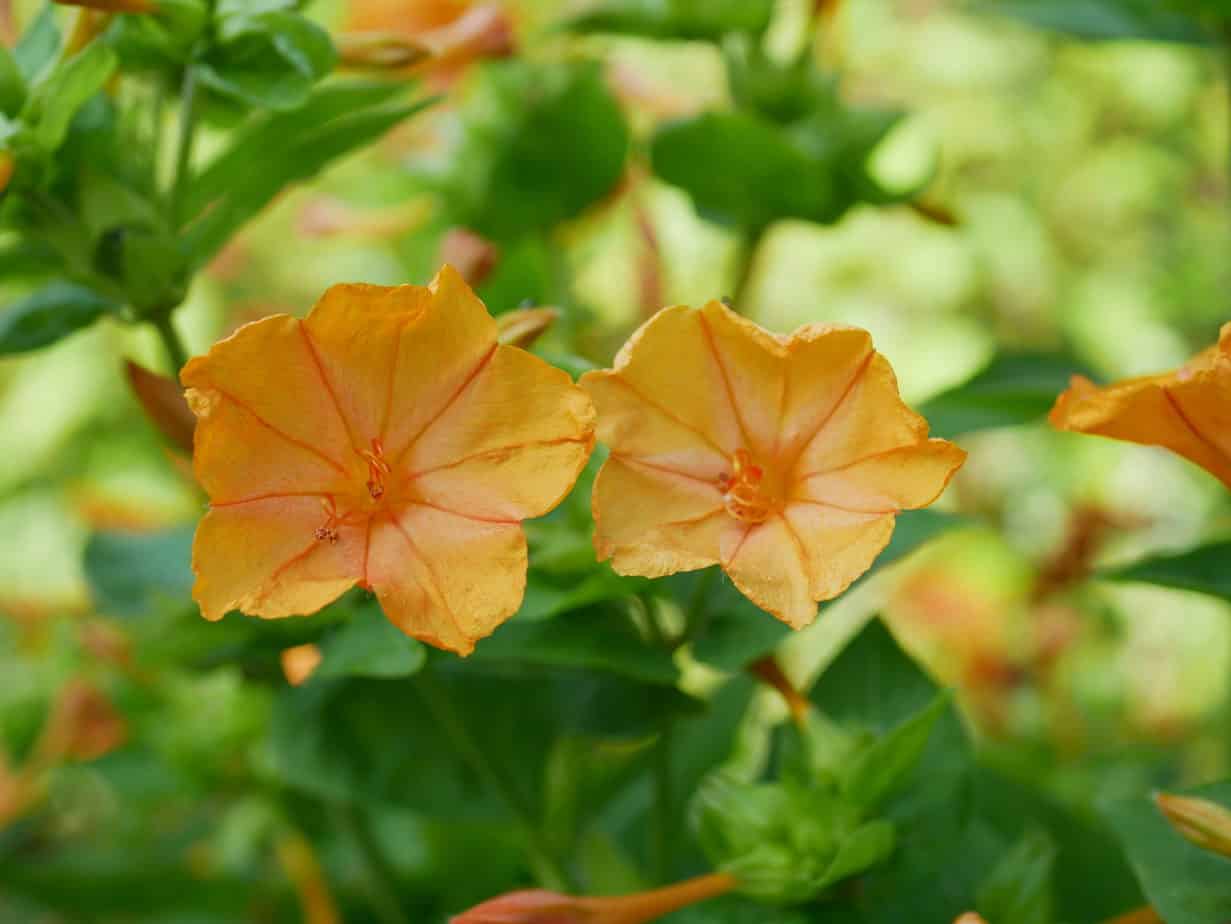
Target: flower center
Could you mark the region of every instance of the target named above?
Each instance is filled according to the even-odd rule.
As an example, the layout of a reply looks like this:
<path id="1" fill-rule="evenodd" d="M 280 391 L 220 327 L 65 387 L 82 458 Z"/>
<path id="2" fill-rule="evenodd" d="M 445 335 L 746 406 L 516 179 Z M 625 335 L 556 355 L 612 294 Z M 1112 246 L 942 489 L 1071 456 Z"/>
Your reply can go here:
<path id="1" fill-rule="evenodd" d="M 366 486 L 370 495 L 373 500 L 378 500 L 384 495 L 386 478 L 391 472 L 391 468 L 384 458 L 383 445 L 379 439 L 373 438 L 371 442 L 371 449 L 361 451 L 360 455 L 367 463 L 369 476 Z"/>
<path id="2" fill-rule="evenodd" d="M 748 450 L 742 448 L 736 451 L 732 459 L 732 473 L 721 473 L 718 480 L 726 510 L 737 519 L 751 523 L 760 523 L 769 517 L 775 507 L 775 503 L 766 481 L 766 474 L 762 466 L 756 464 Z"/>
<path id="3" fill-rule="evenodd" d="M 353 490 L 322 497 L 321 502 L 324 518 L 322 525 L 315 529 L 314 536 L 319 541 L 334 544 L 340 540 L 339 527 L 362 524 L 380 508 L 387 506 L 393 498 L 388 495 L 394 486 L 391 482 L 392 467 L 385 457 L 380 439 L 372 439 L 368 449 L 358 451 L 359 457 L 366 466 L 367 478 L 363 488 L 359 488 L 357 482 Z"/>

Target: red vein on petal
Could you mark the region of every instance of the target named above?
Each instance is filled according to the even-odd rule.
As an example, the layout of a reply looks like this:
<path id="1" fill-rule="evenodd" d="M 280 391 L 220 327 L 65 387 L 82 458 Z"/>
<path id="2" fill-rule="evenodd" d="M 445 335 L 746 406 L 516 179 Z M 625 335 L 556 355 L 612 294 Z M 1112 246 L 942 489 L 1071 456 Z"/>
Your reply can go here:
<path id="1" fill-rule="evenodd" d="M 359 452 L 363 445 L 362 442 L 358 442 L 334 389 L 327 376 L 316 345 L 305 323 L 301 319 L 297 326 L 304 344 L 312 360 L 322 384 L 329 395 L 349 440 L 353 451 Z"/>
<path id="2" fill-rule="evenodd" d="M 914 444 L 906 444 L 866 455 L 830 468 L 803 474 L 797 477 L 796 481 L 802 481 L 812 478 L 836 473 L 844 471 L 863 463 L 895 453 L 914 448 L 922 448 L 930 445 L 930 440 Z"/>
<path id="3" fill-rule="evenodd" d="M 788 505 L 797 503 L 828 508 L 852 514 L 874 516 L 896 515 L 902 511 L 898 508 L 886 509 L 864 509 L 848 507 L 827 501 L 801 497 L 793 497 L 788 501 Z"/>
<path id="4" fill-rule="evenodd" d="M 315 550 L 321 546 L 321 542 L 314 538 L 309 545 L 274 570 L 267 581 L 272 584 L 277 581 L 288 569 L 301 562 L 307 559 Z M 275 588 L 270 587 L 270 593 Z M 267 596 L 267 594 L 261 596 Z"/>
<path id="5" fill-rule="evenodd" d="M 1218 456 L 1224 460 L 1231 461 L 1231 455 L 1225 450 L 1202 433 L 1195 425 L 1184 410 L 1168 386 L 1162 384 L 1160 388 L 1169 404 L 1178 416 L 1187 429 L 1192 433 L 1195 438 Z"/>
<path id="6" fill-rule="evenodd" d="M 686 479 L 718 491 L 718 487 L 708 479 L 684 471 L 659 464 L 650 462 L 640 458 L 621 454 L 616 452 L 611 452 L 609 457 L 631 466 L 638 466 Z"/>
<path id="7" fill-rule="evenodd" d="M 365 542 L 362 560 L 362 586 L 369 589 L 371 586 L 369 579 L 369 559 L 371 544 L 374 517 L 368 517 L 365 533 Z"/>
<path id="8" fill-rule="evenodd" d="M 863 359 L 840 396 L 828 413 L 820 420 L 809 436 L 802 441 L 796 459 L 803 454 L 822 433 L 849 398 L 856 387 L 864 377 L 876 353 L 875 349 L 869 349 L 867 356 Z"/>
<path id="9" fill-rule="evenodd" d="M 391 415 L 396 382 L 400 361 L 402 340 L 407 327 L 416 316 L 412 315 L 404 319 L 398 328 L 394 343 L 394 350 L 390 371 L 386 397 L 386 403 L 380 427 L 379 438 L 382 444 L 386 436 Z"/>
<path id="10" fill-rule="evenodd" d="M 474 453 L 449 462 L 404 474 L 404 478 L 410 480 L 440 471 L 450 469 L 477 460 L 492 456 L 497 456 L 515 450 L 572 444 L 585 444 L 589 442 L 589 438 L 562 437 L 555 439 L 532 440 L 489 449 Z"/>
<path id="11" fill-rule="evenodd" d="M 406 502 L 406 506 L 416 506 L 435 510 L 474 522 L 494 525 L 515 526 L 520 525 L 521 520 L 511 519 L 485 518 L 445 507 L 438 504 L 420 499 Z"/>
<path id="12" fill-rule="evenodd" d="M 785 514 L 781 514 L 779 517 L 794 546 L 802 573 L 811 593 L 811 579 L 808 556 L 801 538 Z"/>
<path id="13" fill-rule="evenodd" d="M 655 409 L 669 420 L 698 437 L 720 455 L 725 461 L 730 454 L 716 442 L 697 427 L 680 418 L 663 405 L 647 396 L 621 374 L 617 373 L 610 376 L 605 380 L 616 382 L 630 391 L 643 403 Z"/>
<path id="14" fill-rule="evenodd" d="M 274 499 L 297 499 L 317 497 L 327 497 L 331 496 L 329 492 L 276 492 L 225 501 L 211 501 L 209 505 L 212 508 L 225 508 Z"/>
<path id="15" fill-rule="evenodd" d="M 223 390 L 215 385 L 209 386 L 221 396 L 246 412 L 261 425 L 287 442 L 316 456 L 331 466 L 344 476 L 349 476 L 344 467 L 321 450 L 311 444 L 294 437 L 270 423 L 243 401 L 232 394 Z"/>
<path id="16" fill-rule="evenodd" d="M 449 618 L 461 639 L 469 641 L 469 637 L 462 627 L 460 621 L 445 597 L 440 581 L 428 559 L 422 552 L 406 530 L 396 516 L 390 516 L 390 522 L 405 541 L 412 554 L 420 561 L 432 585 L 431 589 L 437 598 L 441 607 Z M 453 646 L 440 646 L 451 648 Z"/>
<path id="17" fill-rule="evenodd" d="M 494 342 L 487 352 L 483 355 L 463 381 L 442 406 L 394 456 L 391 465 L 396 466 L 432 426 L 436 424 L 472 384 L 491 361 L 500 346 Z"/>
<path id="18" fill-rule="evenodd" d="M 743 548 L 752 531 L 762 524 L 754 524 L 749 525 L 745 530 L 743 535 L 740 539 L 732 553 L 726 560 L 721 563 L 724 569 L 728 568 L 733 564 Z"/>
<path id="19" fill-rule="evenodd" d="M 736 400 L 727 370 L 719 354 L 712 330 L 703 313 L 698 313 L 697 317 L 709 352 L 717 368 L 730 406 L 738 428 L 742 436 L 744 445 L 748 450 L 752 451 L 754 446 Z"/>

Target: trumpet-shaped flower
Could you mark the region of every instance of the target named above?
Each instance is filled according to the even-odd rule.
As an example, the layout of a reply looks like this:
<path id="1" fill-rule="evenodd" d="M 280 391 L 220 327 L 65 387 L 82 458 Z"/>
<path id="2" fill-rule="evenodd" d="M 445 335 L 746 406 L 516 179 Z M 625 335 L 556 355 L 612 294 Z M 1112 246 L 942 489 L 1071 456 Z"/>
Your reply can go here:
<path id="1" fill-rule="evenodd" d="M 1202 467 L 1231 487 L 1231 322 L 1222 328 L 1219 343 L 1203 351 L 1177 370 L 1169 373 L 1130 379 L 1101 388 L 1082 376 L 1074 376 L 1070 388 L 1059 397 L 1048 419 L 1058 429 L 1098 435 L 1131 442 L 1165 447 Z"/>
<path id="2" fill-rule="evenodd" d="M 714 301 L 699 310 L 676 306 L 659 312 L 628 341 L 611 370 L 587 374 L 581 381 L 599 409 L 598 434 L 612 451 L 598 477 L 593 494 L 596 550 L 620 573 L 655 577 L 719 564 L 751 601 L 797 629 L 814 620 L 817 601 L 835 597 L 868 568 L 889 541 L 898 511 L 932 503 L 964 460 L 965 452 L 946 441 L 927 438 L 927 423 L 902 403 L 892 369 L 862 329 L 809 325 L 786 337 L 774 336 Z"/>
<path id="3" fill-rule="evenodd" d="M 230 609 L 270 618 L 315 612 L 355 584 L 374 591 L 389 619 L 410 636 L 464 654 L 519 608 L 525 585 L 527 550 L 521 520 L 549 512 L 570 489 L 592 449 L 594 407 L 566 374 L 522 350 L 498 344 L 496 323 L 458 274 L 446 265 L 429 287 L 341 285 L 330 288 L 304 320 L 280 314 L 247 325 L 184 367 L 181 377 L 197 419 L 193 468 L 212 501 L 193 542 L 194 596 L 207 619 L 219 619 Z"/>

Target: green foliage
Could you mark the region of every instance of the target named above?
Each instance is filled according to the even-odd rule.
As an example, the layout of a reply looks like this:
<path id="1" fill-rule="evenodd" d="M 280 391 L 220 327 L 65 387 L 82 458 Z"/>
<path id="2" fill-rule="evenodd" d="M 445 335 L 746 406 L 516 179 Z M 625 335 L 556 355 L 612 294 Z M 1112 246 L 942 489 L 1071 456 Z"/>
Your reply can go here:
<path id="1" fill-rule="evenodd" d="M 450 154 L 448 167 L 428 180 L 442 194 L 452 220 L 493 239 L 504 242 L 544 232 L 563 221 L 576 217 L 614 189 L 622 174 L 630 141 L 628 127 L 597 66 L 589 62 L 536 64 L 514 61 L 486 64 L 466 99 L 461 117 L 466 128 L 459 148 Z"/>
<path id="2" fill-rule="evenodd" d="M 90 325 L 103 316 L 116 311 L 119 306 L 89 289 L 66 282 L 54 282 L 21 299 L 0 313 L 0 356 L 25 352 L 45 347 Z"/>
<path id="3" fill-rule="evenodd" d="M 967 382 L 948 390 L 924 403 L 918 410 L 929 422 L 932 435 L 948 439 L 975 431 L 1030 424 L 1043 420 L 1054 404 L 1058 395 L 1068 388 L 1071 377 L 1084 371 L 1075 360 L 1061 355 L 1037 353 L 1006 353 L 998 356 Z"/>
<path id="4" fill-rule="evenodd" d="M 1226 919 L 1231 912 L 1231 861 L 1192 844 L 1174 829 L 1149 796 L 1142 794 L 1136 797 L 1111 801 L 1101 807 L 1120 840 L 1151 904 L 1168 924 L 1205 924 Z M 1225 807 L 1231 806 L 1231 784 L 1221 782 L 1195 788 L 1182 793 L 1212 801 Z"/>
<path id="5" fill-rule="evenodd" d="M 148 534 L 137 533 L 103 532 L 92 535 L 84 551 L 84 568 L 95 605 L 101 613 L 122 618 L 134 618 L 151 615 L 166 601 L 181 601 L 190 592 L 193 578 L 189 566 L 193 529 L 189 527 Z"/>
<path id="6" fill-rule="evenodd" d="M 361 608 L 345 623 L 323 638 L 320 645 L 322 660 L 316 672 L 322 678 L 353 676 L 360 677 L 387 678 L 410 676 L 422 668 L 426 661 L 426 649 L 421 643 L 408 637 L 388 621 L 377 605 L 373 603 Z"/>
<path id="7" fill-rule="evenodd" d="M 1051 879 L 1057 856 L 1057 850 L 1049 835 L 1037 829 L 1028 831 L 1013 849 L 1000 860 L 980 887 L 977 897 L 977 908 L 986 919 L 1009 924 L 1050 924 L 1054 919 Z"/>
<path id="8" fill-rule="evenodd" d="M 921 758 L 937 722 L 949 706 L 948 697 L 941 693 L 931 704 L 864 748 L 858 749 L 848 758 L 841 770 L 841 786 L 843 798 L 860 809 L 870 810 L 880 805 L 882 801 L 900 787 Z"/>
<path id="9" fill-rule="evenodd" d="M 768 27 L 773 11 L 773 0 L 599 0 L 568 21 L 568 28 L 580 31 L 626 33 L 664 39 L 717 39 L 727 34 L 740 32 L 761 33 Z"/>
<path id="10" fill-rule="evenodd" d="M 217 92 L 249 105 L 278 110 L 293 110 L 305 105 L 315 84 L 332 70 L 337 60 L 331 39 L 319 26 L 295 12 L 276 10 L 260 13 L 238 12 L 218 15 L 217 43 L 202 60 L 199 71 L 202 82 Z"/>
<path id="11" fill-rule="evenodd" d="M 53 152 L 62 145 L 68 133 L 70 122 L 87 101 L 99 91 L 115 71 L 118 61 L 114 53 L 106 46 L 96 43 L 88 46 L 50 71 L 46 77 L 35 82 L 21 115 L 22 120 L 30 127 L 30 140 L 45 152 Z"/>
<path id="12" fill-rule="evenodd" d="M 1100 577 L 1117 581 L 1140 582 L 1206 594 L 1231 600 L 1231 541 L 1222 541 L 1200 546 L 1176 554 L 1155 556 L 1118 568 L 1100 573 Z"/>

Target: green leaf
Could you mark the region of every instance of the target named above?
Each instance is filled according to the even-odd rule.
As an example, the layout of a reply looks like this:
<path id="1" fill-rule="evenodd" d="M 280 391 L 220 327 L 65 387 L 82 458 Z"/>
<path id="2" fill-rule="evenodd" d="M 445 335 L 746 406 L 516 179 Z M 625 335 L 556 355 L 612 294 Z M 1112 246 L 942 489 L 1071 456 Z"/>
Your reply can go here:
<path id="1" fill-rule="evenodd" d="M 416 673 L 426 662 L 426 652 L 423 644 L 405 635 L 387 619 L 377 604 L 360 607 L 356 615 L 320 642 L 322 660 L 314 675 L 324 678 L 350 676 L 383 678 L 404 677 Z"/>
<path id="2" fill-rule="evenodd" d="M 982 0 L 986 9 L 1023 20 L 1036 26 L 1091 40 L 1149 40 L 1201 45 L 1214 44 L 1215 38 L 1196 19 L 1181 12 L 1175 5 L 1164 0 Z"/>
<path id="3" fill-rule="evenodd" d="M 1060 394 L 1069 387 L 1071 376 L 1085 372 L 1077 361 L 1062 355 L 1039 353 L 1004 353 L 994 358 L 990 364 L 965 383 L 933 397 L 916 410 L 928 420 L 933 437 L 949 438 L 980 430 L 1023 425 L 1043 420 Z"/>
<path id="4" fill-rule="evenodd" d="M 106 40 L 119 56 L 124 70 L 146 70 L 163 71 L 170 77 L 178 77 L 177 71 L 186 65 L 192 56 L 194 46 L 201 37 L 209 24 L 210 10 L 205 0 L 159 0 L 156 11 L 150 14 L 116 17 L 106 34 Z"/>
<path id="5" fill-rule="evenodd" d="M 780 218 L 793 217 L 823 222 L 834 220 L 840 212 L 830 170 L 796 146 L 783 130 L 753 114 L 742 112 L 711 112 L 670 123 L 657 130 L 650 149 L 654 172 L 662 179 L 687 191 L 700 213 L 740 227 L 761 228 Z"/>
<path id="6" fill-rule="evenodd" d="M 977 910 L 988 920 L 1003 924 L 1050 924 L 1054 920 L 1052 878 L 1058 852 L 1055 844 L 1047 833 L 1038 829 L 1030 829 L 1013 849 L 1000 860 L 980 887 L 977 897 Z"/>
<path id="7" fill-rule="evenodd" d="M 50 152 L 59 148 L 67 135 L 72 119 L 87 101 L 102 89 L 117 67 L 118 60 L 114 52 L 102 43 L 95 42 L 88 45 L 80 52 L 59 65 L 34 86 L 22 117 L 34 127 L 34 138 L 43 149 Z"/>
<path id="8" fill-rule="evenodd" d="M 60 49 L 61 35 L 56 19 L 57 9 L 52 3 L 43 4 L 39 14 L 23 33 L 13 52 L 18 69 L 27 84 L 36 82 L 47 67 L 51 65 Z"/>
<path id="9" fill-rule="evenodd" d="M 522 60 L 489 63 L 481 70 L 478 84 L 467 98 L 463 110 L 464 139 L 458 150 L 450 153 L 448 170 L 433 179 L 449 206 L 452 220 L 497 241 L 511 241 L 540 233 L 578 215 L 614 189 L 622 175 L 630 141 L 629 130 L 619 105 L 609 90 L 599 67 L 594 62 L 533 64 Z"/>
<path id="10" fill-rule="evenodd" d="M 672 685 L 679 681 L 680 673 L 670 653 L 659 646 L 651 645 L 637 633 L 627 616 L 621 609 L 595 606 L 541 622 L 528 622 L 517 619 L 508 622 L 477 646 L 472 657 L 475 661 L 514 661 L 551 666 L 574 667 L 613 673 L 646 683 Z"/>
<path id="11" fill-rule="evenodd" d="M 792 632 L 787 626 L 765 613 L 740 594 L 733 584 L 715 568 L 710 578 L 702 571 L 668 577 L 660 582 L 683 607 L 690 607 L 700 585 L 705 599 L 699 603 L 707 619 L 704 631 L 693 644 L 693 654 L 699 660 L 723 670 L 737 670 L 774 650 Z M 898 516 L 891 542 L 877 559 L 872 569 L 853 584 L 852 588 L 874 574 L 877 568 L 889 566 L 913 552 L 944 531 L 964 525 L 965 521 L 958 517 L 929 510 L 906 511 Z"/>
<path id="12" fill-rule="evenodd" d="M 624 33 L 666 39 L 717 39 L 731 32 L 763 33 L 768 26 L 774 11 L 774 0 L 599 0 L 565 23 L 567 27 L 576 31 Z"/>
<path id="13" fill-rule="evenodd" d="M 844 797 L 864 810 L 873 810 L 886 798 L 899 788 L 921 759 L 934 728 L 950 703 L 949 694 L 942 692 L 927 706 L 856 754 L 842 769 L 842 790 Z"/>
<path id="14" fill-rule="evenodd" d="M 844 841 L 822 881 L 822 888 L 863 872 L 887 859 L 892 853 L 896 844 L 896 832 L 893 824 L 882 819 L 866 823 L 858 828 Z"/>
<path id="15" fill-rule="evenodd" d="M 24 104 L 26 93 L 26 85 L 13 51 L 5 47 L 0 47 L 0 114 L 10 117 L 16 117 Z"/>
<path id="16" fill-rule="evenodd" d="M 71 283 L 53 282 L 0 312 L 0 356 L 32 351 L 52 344 L 92 324 L 101 317 L 120 308 L 117 304 L 89 289 Z"/>
<path id="17" fill-rule="evenodd" d="M 1114 570 L 1100 572 L 1099 577 L 1110 580 L 1149 583 L 1182 590 L 1192 591 L 1231 600 L 1231 539 L 1197 547 L 1185 552 L 1148 558 Z"/>
<path id="18" fill-rule="evenodd" d="M 304 120 L 303 113 L 295 113 L 295 119 L 277 123 L 286 129 L 286 134 L 262 153 L 250 149 L 249 142 L 254 138 L 265 138 L 271 123 L 267 123 L 239 143 L 256 158 L 248 162 L 246 171 L 239 174 L 223 169 L 233 181 L 213 201 L 211 208 L 185 230 L 184 245 L 197 267 L 207 263 L 241 226 L 254 216 L 290 184 L 310 179 L 334 161 L 376 140 L 397 124 L 431 104 L 430 100 L 407 104 L 359 108 L 318 124 Z M 219 180 L 212 167 L 206 170 L 205 188 Z M 223 168 L 233 165 L 232 152 L 223 156 Z"/>
<path id="19" fill-rule="evenodd" d="M 193 527 L 186 527 L 152 533 L 98 532 L 90 537 L 84 553 L 84 569 L 95 607 L 105 615 L 123 618 L 138 618 L 153 614 L 164 600 L 181 602 L 189 597 L 194 582 L 190 567 Z"/>
<path id="20" fill-rule="evenodd" d="M 296 109 L 307 101 L 315 84 L 332 70 L 336 62 L 336 53 L 329 35 L 319 26 L 295 12 L 273 11 L 252 15 L 221 16 L 217 45 L 198 66 L 202 83 L 219 93 L 253 106 L 278 110 Z"/>
<path id="21" fill-rule="evenodd" d="M 1148 795 L 1111 802 L 1100 807 L 1112 825 L 1144 889 L 1148 901 L 1168 924 L 1213 924 L 1231 919 L 1231 860 L 1205 850 L 1191 843 L 1174 829 Z M 1187 790 L 1181 794 L 1209 800 L 1231 808 L 1231 782 L 1220 782 Z"/>

